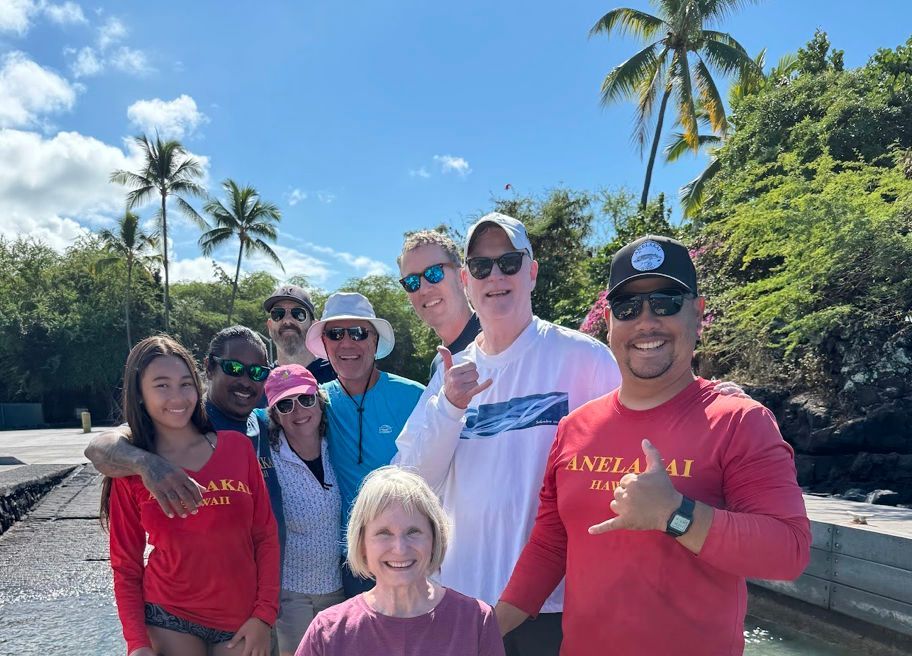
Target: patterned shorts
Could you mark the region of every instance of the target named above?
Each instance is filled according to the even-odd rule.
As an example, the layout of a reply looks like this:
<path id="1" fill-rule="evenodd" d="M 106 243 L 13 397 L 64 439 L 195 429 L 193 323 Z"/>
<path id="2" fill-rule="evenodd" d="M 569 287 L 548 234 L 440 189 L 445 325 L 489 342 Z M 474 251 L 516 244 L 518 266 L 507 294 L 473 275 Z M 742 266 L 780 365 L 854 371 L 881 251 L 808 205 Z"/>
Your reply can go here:
<path id="1" fill-rule="evenodd" d="M 145 623 L 148 625 L 191 635 L 199 638 L 208 644 L 214 644 L 229 641 L 234 637 L 234 633 L 204 626 L 176 616 L 155 604 L 145 603 Z"/>

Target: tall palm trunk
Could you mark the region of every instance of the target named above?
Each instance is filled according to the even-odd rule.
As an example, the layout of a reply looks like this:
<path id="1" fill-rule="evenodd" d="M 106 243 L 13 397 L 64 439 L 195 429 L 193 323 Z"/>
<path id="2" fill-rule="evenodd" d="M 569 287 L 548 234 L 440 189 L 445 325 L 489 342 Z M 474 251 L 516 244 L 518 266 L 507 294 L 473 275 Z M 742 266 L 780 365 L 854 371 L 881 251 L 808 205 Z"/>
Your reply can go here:
<path id="1" fill-rule="evenodd" d="M 646 208 L 653 169 L 656 157 L 662 129 L 666 107 L 671 91 L 671 87 L 666 87 L 661 103 L 658 114 L 656 128 L 654 137 L 647 166 L 643 190 L 641 195 L 640 208 L 642 210 Z"/>
<path id="2" fill-rule="evenodd" d="M 125 311 L 126 337 L 128 344 L 128 351 L 132 349 L 132 344 L 130 310 L 131 298 L 133 262 L 131 257 L 127 262 L 128 272 L 127 286 L 125 296 Z"/>
<path id="3" fill-rule="evenodd" d="M 233 308 L 238 289 L 239 272 L 241 263 L 244 245 L 244 234 L 240 234 L 240 243 L 239 252 L 237 260 L 236 271 L 233 284 L 232 295 L 230 301 L 227 321 L 230 326 L 233 313 Z"/>
<path id="4" fill-rule="evenodd" d="M 162 241 L 164 277 L 164 329 L 166 333 L 170 333 L 170 311 L 169 307 L 170 303 L 169 290 L 169 266 L 167 250 L 168 246 L 166 208 L 167 191 L 161 188 L 161 193 L 162 203 L 161 207 L 162 211 Z"/>

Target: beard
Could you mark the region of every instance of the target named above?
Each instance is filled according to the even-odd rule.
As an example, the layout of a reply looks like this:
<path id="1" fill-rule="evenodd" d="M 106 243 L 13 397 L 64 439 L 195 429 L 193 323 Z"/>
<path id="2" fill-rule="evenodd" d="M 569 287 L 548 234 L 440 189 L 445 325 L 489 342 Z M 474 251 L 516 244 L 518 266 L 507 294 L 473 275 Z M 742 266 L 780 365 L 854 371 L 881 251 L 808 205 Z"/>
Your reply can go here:
<path id="1" fill-rule="evenodd" d="M 293 328 L 278 331 L 278 333 L 272 337 L 278 349 L 289 356 L 293 356 L 305 350 L 304 341 L 304 332 Z"/>

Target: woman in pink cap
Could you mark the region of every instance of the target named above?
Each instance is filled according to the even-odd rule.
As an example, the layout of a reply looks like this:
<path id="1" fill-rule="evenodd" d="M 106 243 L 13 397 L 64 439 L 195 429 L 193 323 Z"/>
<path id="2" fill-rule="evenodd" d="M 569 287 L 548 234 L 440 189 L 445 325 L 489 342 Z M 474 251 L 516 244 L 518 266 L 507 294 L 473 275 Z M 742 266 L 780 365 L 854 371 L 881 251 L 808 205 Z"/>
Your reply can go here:
<path id="1" fill-rule="evenodd" d="M 279 617 L 275 623 L 281 656 L 292 656 L 311 620 L 318 612 L 344 601 L 340 568 L 341 498 L 324 437 L 326 426 L 326 397 L 311 373 L 302 365 L 290 364 L 273 369 L 265 385 L 270 423 L 270 439 L 274 455 L 273 460 L 281 487 L 287 528 L 287 534 L 283 560 Z"/>

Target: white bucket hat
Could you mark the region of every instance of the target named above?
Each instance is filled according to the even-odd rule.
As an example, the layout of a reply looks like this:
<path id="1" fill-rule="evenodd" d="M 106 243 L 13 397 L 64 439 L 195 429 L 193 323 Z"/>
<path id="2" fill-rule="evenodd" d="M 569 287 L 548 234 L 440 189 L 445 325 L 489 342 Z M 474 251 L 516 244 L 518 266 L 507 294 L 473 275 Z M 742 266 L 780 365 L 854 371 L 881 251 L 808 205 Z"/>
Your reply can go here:
<path id="1" fill-rule="evenodd" d="M 395 344 L 394 332 L 390 323 L 386 319 L 377 318 L 374 310 L 368 299 L 359 293 L 349 293 L 339 292 L 331 295 L 327 300 L 320 321 L 314 322 L 307 331 L 305 339 L 305 344 L 308 350 L 317 357 L 326 358 L 327 356 L 322 338 L 325 325 L 330 321 L 343 320 L 365 320 L 371 323 L 379 335 L 375 358 L 379 360 L 390 354 Z"/>

